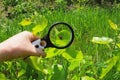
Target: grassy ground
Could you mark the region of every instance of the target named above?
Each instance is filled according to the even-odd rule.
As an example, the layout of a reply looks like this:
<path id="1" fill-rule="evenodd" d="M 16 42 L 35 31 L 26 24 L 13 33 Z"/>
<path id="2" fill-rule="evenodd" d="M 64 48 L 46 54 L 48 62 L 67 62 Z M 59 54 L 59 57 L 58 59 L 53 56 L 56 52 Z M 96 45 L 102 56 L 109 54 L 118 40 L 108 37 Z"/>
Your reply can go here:
<path id="1" fill-rule="evenodd" d="M 46 31 L 52 23 L 60 21 L 69 23 L 73 28 L 75 33 L 75 39 L 73 43 L 72 48 L 77 51 L 82 51 L 85 63 L 83 65 L 83 62 L 74 70 L 70 72 L 69 70 L 67 75 L 68 79 L 68 80 L 72 79 L 73 80 L 80 80 L 78 79 L 84 76 L 88 76 L 93 77 L 97 80 L 99 79 L 101 73 L 102 65 L 105 61 L 110 59 L 113 55 L 111 49 L 107 47 L 109 46 L 103 45 L 101 45 L 93 44 L 91 41 L 94 36 L 98 36 L 99 37 L 104 36 L 112 38 L 114 38 L 115 34 L 115 33 L 110 27 L 108 20 L 112 20 L 114 23 L 118 25 L 119 28 L 120 24 L 120 10 L 117 8 L 113 9 L 103 8 L 95 7 L 97 8 L 89 7 L 82 7 L 84 8 L 79 8 L 74 10 L 68 11 L 67 10 L 65 11 L 60 10 L 54 11 L 47 10 L 43 12 L 39 12 L 47 18 L 48 22 L 48 27 L 47 26 Z M 23 14 L 18 16 L 15 18 L 11 19 L 3 18 L 5 19 L 0 19 L 0 42 L 1 42 L 13 35 L 17 33 L 22 31 L 21 27 L 20 26 L 18 23 L 23 19 L 29 15 Z M 119 75 L 116 75 L 111 78 L 110 76 L 114 74 L 115 73 L 117 74 L 120 73 L 115 70 L 115 71 L 112 69 L 114 71 L 108 72 L 111 74 L 106 75 L 106 77 L 102 79 L 105 80 L 112 80 L 114 79 L 119 80 Z M 16 69 L 12 69 L 8 70 L 10 73 L 14 73 L 14 70 Z M 51 65 L 51 63 L 46 62 L 47 58 L 44 62 L 48 63 L 47 66 Z M 8 66 L 6 67 L 2 64 L 1 66 L 5 68 L 9 68 L 8 67 Z M 73 78 L 75 73 L 75 76 L 76 74 L 78 78 Z M 76 71 L 80 69 L 80 72 L 76 72 Z M 55 56 L 53 60 L 57 58 Z M 36 72 L 32 72 L 31 75 L 32 73 L 34 74 Z M 6 76 L 11 79 L 13 78 Z M 13 79 L 16 78 L 15 75 Z M 30 76 L 29 79 L 31 80 Z M 54 64 L 56 63 L 54 62 L 53 62 Z M 28 72 L 24 73 L 27 74 L 27 73 Z M 13 74 L 10 75 L 13 76 Z M 58 60 L 59 62 L 59 57 Z M 50 61 L 52 60 L 47 60 Z M 1 71 L 2 73 L 2 68 Z M 93 80 L 95 79 L 90 79 Z M 37 76 L 36 78 L 38 78 Z M 88 80 L 90 80 L 89 78 Z M 21 64 L 20 65 L 21 67 Z M 109 79 L 110 78 L 112 79 Z"/>

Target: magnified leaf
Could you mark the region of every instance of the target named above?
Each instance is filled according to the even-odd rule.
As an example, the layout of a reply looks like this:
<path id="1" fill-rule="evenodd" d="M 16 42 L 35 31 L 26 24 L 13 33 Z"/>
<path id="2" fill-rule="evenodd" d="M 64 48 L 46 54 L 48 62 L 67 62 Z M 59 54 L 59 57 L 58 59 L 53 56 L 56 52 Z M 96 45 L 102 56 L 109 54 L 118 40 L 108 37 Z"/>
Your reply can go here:
<path id="1" fill-rule="evenodd" d="M 71 37 L 71 33 L 70 32 L 66 30 L 64 30 L 60 31 L 57 35 L 58 36 L 60 40 L 69 40 Z"/>
<path id="2" fill-rule="evenodd" d="M 65 46 L 70 42 L 71 38 L 71 33 L 70 32 L 66 30 L 63 30 L 59 32 L 57 30 L 57 33 L 49 33 L 51 34 L 50 38 L 52 42 L 54 45 L 62 47 Z M 56 32 L 56 31 L 55 30 L 55 32 Z"/>

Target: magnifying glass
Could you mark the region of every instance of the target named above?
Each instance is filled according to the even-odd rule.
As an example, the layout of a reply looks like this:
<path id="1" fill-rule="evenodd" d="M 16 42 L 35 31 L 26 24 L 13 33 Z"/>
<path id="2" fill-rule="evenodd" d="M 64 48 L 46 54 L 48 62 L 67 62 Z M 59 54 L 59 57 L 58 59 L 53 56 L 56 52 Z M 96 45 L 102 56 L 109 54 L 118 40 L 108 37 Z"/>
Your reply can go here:
<path id="1" fill-rule="evenodd" d="M 74 32 L 72 28 L 68 23 L 62 22 L 58 22 L 54 24 L 53 24 L 50 28 L 47 34 L 44 38 L 33 41 L 32 44 L 37 48 L 41 48 L 42 49 L 50 47 L 53 47 L 59 49 L 63 49 L 69 47 L 72 43 L 74 39 Z"/>

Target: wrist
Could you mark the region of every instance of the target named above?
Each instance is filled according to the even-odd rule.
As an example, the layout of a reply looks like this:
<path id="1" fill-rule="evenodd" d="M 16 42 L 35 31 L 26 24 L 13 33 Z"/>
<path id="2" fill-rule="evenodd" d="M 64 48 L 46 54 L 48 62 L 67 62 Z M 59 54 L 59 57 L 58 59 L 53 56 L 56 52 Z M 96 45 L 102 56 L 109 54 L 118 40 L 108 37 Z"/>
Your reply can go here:
<path id="1" fill-rule="evenodd" d="M 6 60 L 8 60 L 8 56 L 10 56 L 9 52 L 10 53 L 11 52 L 10 47 L 9 48 L 7 44 L 6 46 L 4 42 L 2 43 L 0 43 L 0 62 Z"/>

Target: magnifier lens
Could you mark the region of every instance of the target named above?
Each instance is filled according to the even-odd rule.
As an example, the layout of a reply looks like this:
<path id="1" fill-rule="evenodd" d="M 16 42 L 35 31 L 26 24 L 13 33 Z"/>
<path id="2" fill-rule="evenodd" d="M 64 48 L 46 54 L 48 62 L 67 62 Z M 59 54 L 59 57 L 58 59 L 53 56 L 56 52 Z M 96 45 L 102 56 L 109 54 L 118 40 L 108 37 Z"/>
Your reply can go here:
<path id="1" fill-rule="evenodd" d="M 57 25 L 56 25 L 51 29 L 50 34 L 50 40 L 53 45 L 59 47 L 63 47 L 67 45 L 68 45 L 72 38 L 72 34 L 71 31 L 67 25 L 63 24 L 59 24 Z"/>

